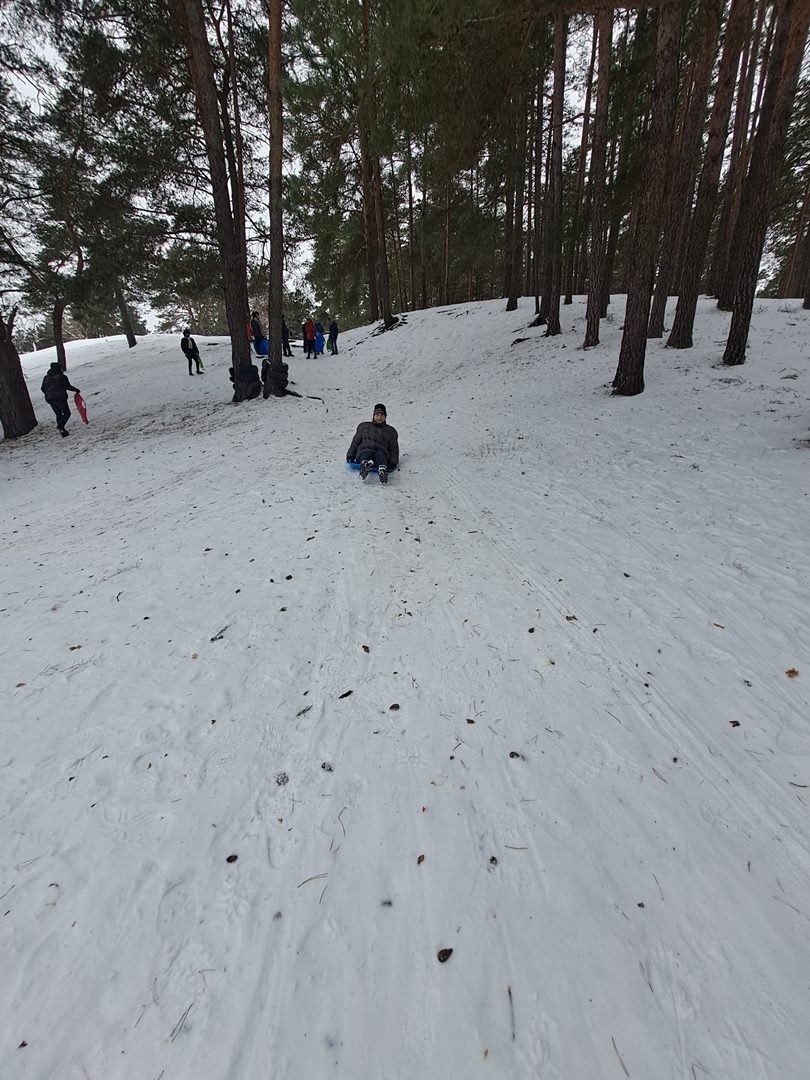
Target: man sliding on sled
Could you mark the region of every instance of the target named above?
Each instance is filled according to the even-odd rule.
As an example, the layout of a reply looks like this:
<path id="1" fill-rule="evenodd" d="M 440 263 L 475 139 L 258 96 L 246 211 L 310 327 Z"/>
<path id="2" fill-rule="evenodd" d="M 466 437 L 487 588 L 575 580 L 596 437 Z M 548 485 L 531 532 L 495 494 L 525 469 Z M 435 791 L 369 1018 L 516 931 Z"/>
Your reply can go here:
<path id="1" fill-rule="evenodd" d="M 360 477 L 364 480 L 375 465 L 378 469 L 380 483 L 387 484 L 389 472 L 397 468 L 399 460 L 398 432 L 386 423 L 387 413 L 384 405 L 379 403 L 374 406 L 372 422 L 361 422 L 358 427 L 346 456 L 347 463 L 360 463 Z"/>

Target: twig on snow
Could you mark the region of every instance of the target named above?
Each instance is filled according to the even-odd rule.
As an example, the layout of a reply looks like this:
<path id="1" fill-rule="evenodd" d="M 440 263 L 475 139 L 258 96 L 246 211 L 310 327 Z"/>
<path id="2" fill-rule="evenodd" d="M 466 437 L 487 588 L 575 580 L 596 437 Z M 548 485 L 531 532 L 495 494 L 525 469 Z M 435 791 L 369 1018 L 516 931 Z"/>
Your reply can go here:
<path id="1" fill-rule="evenodd" d="M 516 1039 L 515 1022 L 514 1006 L 511 986 L 507 986 L 508 997 L 510 1010 L 511 1024 L 511 1036 L 513 1042 Z"/>
<path id="2" fill-rule="evenodd" d="M 310 877 L 301 882 L 297 887 L 298 888 L 311 881 L 324 878 L 329 875 L 326 873 L 322 873 Z"/>
<path id="3" fill-rule="evenodd" d="M 192 1002 L 186 1009 L 178 1021 L 170 1035 L 170 1039 L 173 1043 L 183 1028 L 194 1003 Z"/>
<path id="4" fill-rule="evenodd" d="M 344 837 L 346 836 L 346 832 L 345 827 L 342 822 L 341 817 L 342 813 L 346 811 L 348 808 L 344 806 L 341 810 L 337 817 L 343 831 Z"/>
<path id="5" fill-rule="evenodd" d="M 612 1044 L 619 1061 L 625 1074 L 629 1079 L 630 1075 L 628 1070 L 622 1058 L 615 1041 L 615 1037 L 611 1037 Z"/>

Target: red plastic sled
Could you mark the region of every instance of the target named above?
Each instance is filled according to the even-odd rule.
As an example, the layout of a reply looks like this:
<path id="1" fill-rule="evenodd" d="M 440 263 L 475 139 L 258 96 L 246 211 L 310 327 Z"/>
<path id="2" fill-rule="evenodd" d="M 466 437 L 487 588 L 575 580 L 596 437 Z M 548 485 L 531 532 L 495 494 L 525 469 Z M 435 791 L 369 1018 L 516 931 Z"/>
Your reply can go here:
<path id="1" fill-rule="evenodd" d="M 74 402 L 84 424 L 89 424 L 89 423 L 86 405 L 82 396 L 78 391 L 74 395 Z"/>

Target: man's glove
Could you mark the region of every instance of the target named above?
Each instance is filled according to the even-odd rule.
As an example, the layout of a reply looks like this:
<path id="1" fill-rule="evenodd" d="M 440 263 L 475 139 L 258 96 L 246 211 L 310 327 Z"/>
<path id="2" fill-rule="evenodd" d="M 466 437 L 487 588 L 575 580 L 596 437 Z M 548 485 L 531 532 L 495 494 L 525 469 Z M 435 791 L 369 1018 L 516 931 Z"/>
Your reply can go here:
<path id="1" fill-rule="evenodd" d="M 349 463 L 353 462 L 354 458 L 352 454 L 351 453 L 347 453 L 346 458 L 347 463 Z"/>

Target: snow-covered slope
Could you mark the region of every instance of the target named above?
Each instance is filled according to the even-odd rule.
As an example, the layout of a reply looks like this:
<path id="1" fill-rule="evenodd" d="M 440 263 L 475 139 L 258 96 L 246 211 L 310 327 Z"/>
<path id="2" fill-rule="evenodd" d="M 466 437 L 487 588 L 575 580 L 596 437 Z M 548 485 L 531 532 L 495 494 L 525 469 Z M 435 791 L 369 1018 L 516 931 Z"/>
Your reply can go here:
<path id="1" fill-rule="evenodd" d="M 693 351 L 648 347 L 646 393 L 630 400 L 609 396 L 621 332 L 621 308 L 603 327 L 603 346 L 583 353 L 584 301 L 576 300 L 555 339 L 528 327 L 534 303 L 507 314 L 502 301 L 414 313 L 391 334 L 343 333 L 338 357 L 290 361 L 296 397 L 231 406 L 225 342 L 199 338 L 207 374 L 189 379 L 177 338 L 145 337 L 131 353 L 117 339 L 71 351 L 68 372 L 85 396 L 91 419 L 62 441 L 37 388 L 51 353 L 24 358 L 41 425 L 29 438 L 0 445 L 2 576 L 0 819 L 2 1080 L 524 1080 L 805 1080 L 810 1060 L 810 778 L 808 498 L 810 314 L 797 304 L 757 303 L 747 365 L 718 368 L 728 318 L 702 301 Z M 380 399 L 399 433 L 403 464 L 386 489 L 343 464 L 354 428 Z"/>

